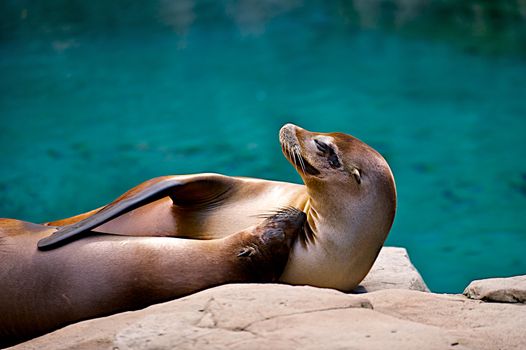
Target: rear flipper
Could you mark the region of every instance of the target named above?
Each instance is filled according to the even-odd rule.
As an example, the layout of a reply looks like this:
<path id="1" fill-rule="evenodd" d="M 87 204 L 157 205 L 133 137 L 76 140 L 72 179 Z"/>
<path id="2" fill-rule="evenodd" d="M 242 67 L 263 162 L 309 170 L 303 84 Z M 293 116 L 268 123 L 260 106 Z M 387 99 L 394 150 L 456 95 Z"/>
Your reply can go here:
<path id="1" fill-rule="evenodd" d="M 91 230 L 126 213 L 165 197 L 171 197 L 174 204 L 182 206 L 200 206 L 204 207 L 217 205 L 227 198 L 235 180 L 226 176 L 215 174 L 200 174 L 187 176 L 171 176 L 155 178 L 144 183 L 132 189 L 94 214 L 72 225 L 61 227 L 51 236 L 41 239 L 37 245 L 40 250 L 52 249 L 61 245 L 72 239 L 77 238 Z"/>

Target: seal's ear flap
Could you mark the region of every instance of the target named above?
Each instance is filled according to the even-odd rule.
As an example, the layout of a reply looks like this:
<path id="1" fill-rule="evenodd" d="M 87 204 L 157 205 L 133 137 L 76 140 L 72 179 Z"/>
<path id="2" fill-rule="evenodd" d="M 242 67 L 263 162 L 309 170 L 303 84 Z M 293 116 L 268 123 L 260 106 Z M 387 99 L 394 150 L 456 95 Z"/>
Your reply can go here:
<path id="1" fill-rule="evenodd" d="M 355 168 L 351 170 L 351 174 L 352 174 L 358 184 L 361 184 L 361 176 L 360 171 L 356 168 Z"/>
<path id="2" fill-rule="evenodd" d="M 234 185 L 234 179 L 229 177 L 215 174 L 202 174 L 190 176 L 175 176 L 161 177 L 150 180 L 132 189 L 96 213 L 74 224 L 59 228 L 54 234 L 39 241 L 37 247 L 42 250 L 50 249 L 67 240 L 82 234 L 130 211 L 168 196 L 172 199 L 175 205 L 196 207 L 220 205 L 222 201 L 228 197 L 228 193 Z"/>

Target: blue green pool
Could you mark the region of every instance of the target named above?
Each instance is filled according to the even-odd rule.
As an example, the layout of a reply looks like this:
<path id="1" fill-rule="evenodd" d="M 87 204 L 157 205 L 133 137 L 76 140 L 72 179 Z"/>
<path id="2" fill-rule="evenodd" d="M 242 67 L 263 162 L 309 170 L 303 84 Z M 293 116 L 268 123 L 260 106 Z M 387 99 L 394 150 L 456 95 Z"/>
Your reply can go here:
<path id="1" fill-rule="evenodd" d="M 314 131 L 341 131 L 355 135 L 379 150 L 391 164 L 398 187 L 399 209 L 387 244 L 405 247 L 432 290 L 440 292 L 460 292 L 472 278 L 526 274 L 526 56 L 524 18 L 500 31 L 487 24 L 486 31 L 478 32 L 476 18 L 465 15 L 471 35 L 456 27 L 427 5 L 413 9 L 412 17 L 400 23 L 408 10 L 394 1 L 315 2 L 287 1 L 160 1 L 146 3 L 129 1 L 51 1 L 41 4 L 25 1 L 6 1 L 0 7 L 0 215 L 38 222 L 70 216 L 103 205 L 136 184 L 158 175 L 211 172 L 298 182 L 300 178 L 282 155 L 276 134 L 283 123 L 292 122 Z M 467 1 L 467 8 L 476 12 L 478 1 Z"/>

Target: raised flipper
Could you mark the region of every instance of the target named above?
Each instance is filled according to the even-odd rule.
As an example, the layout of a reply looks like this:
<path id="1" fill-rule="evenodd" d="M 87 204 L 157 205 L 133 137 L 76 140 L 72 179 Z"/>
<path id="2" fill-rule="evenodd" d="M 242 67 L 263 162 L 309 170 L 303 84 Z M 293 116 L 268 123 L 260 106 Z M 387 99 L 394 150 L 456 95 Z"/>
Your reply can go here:
<path id="1" fill-rule="evenodd" d="M 170 197 L 175 205 L 194 207 L 213 207 L 220 204 L 227 196 L 233 185 L 234 180 L 226 176 L 215 174 L 201 174 L 188 176 L 171 176 L 155 178 L 144 183 L 132 189 L 94 214 L 74 224 L 62 227 L 50 236 L 40 240 L 37 245 L 40 250 L 51 249 L 60 245 L 71 239 L 89 231 L 111 220 L 135 209 L 153 202 L 165 197 Z"/>

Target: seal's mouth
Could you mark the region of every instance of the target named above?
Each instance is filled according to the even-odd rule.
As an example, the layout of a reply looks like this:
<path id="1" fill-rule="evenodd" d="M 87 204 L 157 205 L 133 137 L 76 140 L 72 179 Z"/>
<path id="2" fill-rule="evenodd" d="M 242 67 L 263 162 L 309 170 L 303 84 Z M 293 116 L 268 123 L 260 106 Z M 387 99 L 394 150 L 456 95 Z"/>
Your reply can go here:
<path id="1" fill-rule="evenodd" d="M 297 169 L 301 170 L 304 174 L 307 174 L 315 176 L 320 175 L 320 171 L 317 169 L 312 165 L 298 152 L 293 152 L 292 157 L 289 153 L 288 159 L 295 165 Z M 299 167 L 298 165 L 299 162 Z"/>
<path id="2" fill-rule="evenodd" d="M 295 166 L 297 170 L 302 172 L 304 174 L 315 176 L 320 175 L 320 171 L 311 164 L 308 161 L 302 154 L 302 151 L 300 146 L 295 132 L 294 131 L 295 126 L 291 124 L 287 124 L 281 128 L 279 137 L 282 150 L 287 159 Z"/>

